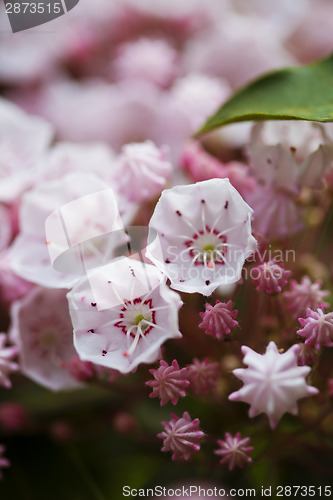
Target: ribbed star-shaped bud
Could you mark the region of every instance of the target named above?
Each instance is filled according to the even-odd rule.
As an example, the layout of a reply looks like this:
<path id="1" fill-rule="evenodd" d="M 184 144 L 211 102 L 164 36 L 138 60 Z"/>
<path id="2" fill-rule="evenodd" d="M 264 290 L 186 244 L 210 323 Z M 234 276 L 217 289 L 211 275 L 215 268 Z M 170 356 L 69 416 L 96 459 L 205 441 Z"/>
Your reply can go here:
<path id="1" fill-rule="evenodd" d="M 154 376 L 154 380 L 150 380 L 146 382 L 146 385 L 154 389 L 150 395 L 151 398 L 160 397 L 161 401 L 160 402 L 161 406 L 165 405 L 168 401 L 171 401 L 173 405 L 176 405 L 180 397 L 185 397 L 186 393 L 185 389 L 190 383 L 187 377 L 187 368 L 180 369 L 177 360 L 173 360 L 172 364 L 168 365 L 164 360 L 160 360 L 160 368 L 148 370 Z"/>
<path id="2" fill-rule="evenodd" d="M 246 445 L 250 442 L 250 437 L 242 438 L 240 433 L 238 432 L 233 436 L 227 432 L 224 440 L 218 440 L 217 442 L 221 448 L 213 452 L 217 455 L 221 456 L 220 464 L 228 464 L 229 470 L 233 470 L 236 467 L 243 468 L 244 464 L 247 463 L 252 462 L 252 460 L 248 455 L 254 448 Z"/>
<path id="3" fill-rule="evenodd" d="M 323 310 L 319 307 L 316 312 L 308 308 L 307 311 L 307 318 L 299 318 L 302 329 L 298 330 L 297 334 L 305 338 L 305 344 L 312 344 L 317 350 L 324 346 L 333 347 L 333 312 L 325 314 Z"/>
<path id="4" fill-rule="evenodd" d="M 297 366 L 297 357 L 299 349 L 299 345 L 294 345 L 286 352 L 280 353 L 275 343 L 271 341 L 266 350 L 265 354 L 261 355 L 245 345 L 241 348 L 244 355 L 244 363 L 249 367 L 246 369 L 237 369 L 232 372 L 244 383 L 242 388 L 229 396 L 230 401 L 242 401 L 250 404 L 249 415 L 250 418 L 254 417 L 261 413 L 265 413 L 268 417 L 271 428 L 275 428 L 284 413 L 298 414 L 297 400 L 301 398 L 317 394 L 318 390 L 317 388 L 307 385 L 305 377 L 310 373 L 311 368 L 306 366 Z"/>
<path id="5" fill-rule="evenodd" d="M 167 422 L 161 422 L 165 430 L 156 436 L 164 440 L 162 451 L 170 451 L 173 453 L 172 460 L 188 460 L 192 457 L 194 453 L 200 450 L 200 442 L 204 435 L 204 434 L 199 428 L 199 419 L 197 418 L 192 421 L 188 412 L 184 412 L 182 417 L 178 417 L 175 413 L 171 413 L 171 420 Z"/>

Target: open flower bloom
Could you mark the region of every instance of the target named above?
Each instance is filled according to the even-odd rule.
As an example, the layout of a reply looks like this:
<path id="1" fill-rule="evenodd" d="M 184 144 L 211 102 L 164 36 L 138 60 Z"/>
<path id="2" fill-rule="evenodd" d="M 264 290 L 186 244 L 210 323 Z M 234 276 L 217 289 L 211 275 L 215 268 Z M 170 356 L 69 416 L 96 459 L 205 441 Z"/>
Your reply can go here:
<path id="1" fill-rule="evenodd" d="M 58 288 L 70 288 L 84 274 L 86 269 L 103 264 L 113 257 L 115 247 L 126 241 L 115 195 L 112 189 L 103 181 L 93 174 L 71 173 L 61 179 L 42 183 L 23 197 L 20 214 L 20 233 L 14 242 L 11 252 L 11 265 L 16 274 L 31 282 L 44 286 Z"/>
<path id="2" fill-rule="evenodd" d="M 179 295 L 168 288 L 164 277 L 154 266 L 124 257 L 116 260 L 105 266 L 89 271 L 87 277 L 78 282 L 68 295 L 71 316 L 74 329 L 74 341 L 75 347 L 81 359 L 126 373 L 133 371 L 141 363 L 151 363 L 159 357 L 160 346 L 168 339 L 181 337 L 178 327 L 178 311 L 182 304 Z"/>
<path id="3" fill-rule="evenodd" d="M 14 105 L 0 98 L 0 201 L 5 202 L 12 202 L 27 187 L 32 183 L 34 168 L 45 152 L 52 138 L 52 127 L 45 121 L 37 117 L 27 115 Z"/>
<path id="4" fill-rule="evenodd" d="M 251 223 L 252 209 L 248 206 L 240 195 L 227 179 L 212 179 L 191 185 L 179 186 L 163 191 L 149 224 L 149 230 L 148 245 L 146 255 L 158 268 L 166 274 L 171 281 L 172 288 L 189 293 L 199 292 L 204 295 L 210 295 L 218 286 L 237 282 L 240 278 L 244 261 L 256 250 L 256 241 L 251 234 Z"/>
<path id="5" fill-rule="evenodd" d="M 305 377 L 309 374 L 311 368 L 307 366 L 297 366 L 299 345 L 295 344 L 286 352 L 280 353 L 275 343 L 271 341 L 266 350 L 265 354 L 261 355 L 246 346 L 241 347 L 244 355 L 244 363 L 249 367 L 246 369 L 241 368 L 233 371 L 234 375 L 240 379 L 244 384 L 242 388 L 229 396 L 230 401 L 242 401 L 250 404 L 249 415 L 250 418 L 254 417 L 261 413 L 266 413 L 269 419 L 270 426 L 274 429 L 283 415 L 288 412 L 294 415 L 298 415 L 297 400 L 301 398 L 317 394 L 319 390 L 314 387 L 307 385 Z"/>
<path id="6" fill-rule="evenodd" d="M 52 390 L 65 390 L 81 386 L 70 374 L 65 365 L 75 354 L 73 343 L 73 332 L 66 297 L 66 290 L 54 289 L 48 289 L 40 287 L 35 287 L 23 298 L 14 303 L 11 310 L 12 322 L 10 337 L 16 345 L 19 351 L 19 366 L 22 373 L 39 384 Z"/>

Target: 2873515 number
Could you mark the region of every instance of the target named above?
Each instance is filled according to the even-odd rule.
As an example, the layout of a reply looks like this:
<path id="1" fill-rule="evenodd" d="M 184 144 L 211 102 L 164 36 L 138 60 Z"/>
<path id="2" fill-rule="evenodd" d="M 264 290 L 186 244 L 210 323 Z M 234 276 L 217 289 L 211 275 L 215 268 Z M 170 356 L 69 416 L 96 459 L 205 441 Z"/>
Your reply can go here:
<path id="1" fill-rule="evenodd" d="M 44 4 L 45 3 L 25 2 L 21 3 L 15 2 L 16 3 L 6 2 L 5 7 L 7 14 L 20 14 L 29 13 L 33 14 L 37 13 L 41 14 L 46 13 L 60 14 L 62 10 L 61 9 L 61 4 L 60 2 Z"/>
<path id="2" fill-rule="evenodd" d="M 331 496 L 332 492 L 331 490 L 331 486 L 302 486 L 276 486 L 276 497 L 294 497 L 298 495 L 305 497 L 325 496 L 327 497 Z"/>

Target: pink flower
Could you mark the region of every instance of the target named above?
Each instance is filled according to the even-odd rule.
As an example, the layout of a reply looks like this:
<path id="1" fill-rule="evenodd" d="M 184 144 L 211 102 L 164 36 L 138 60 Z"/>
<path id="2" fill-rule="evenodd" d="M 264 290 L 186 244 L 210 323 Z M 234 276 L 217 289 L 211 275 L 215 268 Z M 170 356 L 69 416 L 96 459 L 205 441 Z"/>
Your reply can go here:
<path id="1" fill-rule="evenodd" d="M 6 346 L 7 340 L 7 335 L 3 333 L 0 333 L 0 386 L 7 388 L 11 388 L 12 384 L 9 378 L 9 374 L 18 370 L 18 365 L 12 360 L 17 356 L 18 352 L 17 348 L 13 346 Z"/>
<path id="2" fill-rule="evenodd" d="M 190 382 L 190 388 L 197 394 L 210 391 L 209 390 L 217 385 L 217 379 L 220 374 L 217 362 L 210 362 L 206 357 L 201 361 L 194 357 L 193 363 L 187 366 L 187 377 Z"/>
<path id="3" fill-rule="evenodd" d="M 261 413 L 266 413 L 269 419 L 270 426 L 274 429 L 285 412 L 297 415 L 298 411 L 297 406 L 297 400 L 301 398 L 317 394 L 319 390 L 314 387 L 308 386 L 305 379 L 306 375 L 310 372 L 311 368 L 306 366 L 301 367 L 297 365 L 297 356 L 299 349 L 299 345 L 295 344 L 287 351 L 281 354 L 274 342 L 270 342 L 266 350 L 266 354 L 261 355 L 246 346 L 242 346 L 242 351 L 244 355 L 244 363 L 249 367 L 246 369 L 237 369 L 233 371 L 234 375 L 240 379 L 244 384 L 242 388 L 229 396 L 230 401 L 242 401 L 250 404 L 249 417 L 252 418 Z"/>
<path id="4" fill-rule="evenodd" d="M 175 413 L 171 413 L 171 420 L 167 422 L 161 422 L 165 430 L 156 436 L 164 440 L 162 451 L 172 451 L 172 460 L 189 460 L 194 454 L 196 452 L 200 450 L 200 442 L 204 435 L 204 433 L 198 429 L 200 423 L 198 418 L 192 421 L 188 412 L 184 412 L 182 417 L 178 417 Z"/>
<path id="5" fill-rule="evenodd" d="M 223 163 L 218 159 L 211 155 L 203 149 L 199 142 L 192 141 L 186 144 L 180 160 L 182 166 L 188 173 L 193 182 L 197 182 L 214 178 L 228 178 L 233 186 L 243 195 L 253 191 L 256 185 L 256 179 L 252 176 L 249 175 L 249 167 L 245 164 L 236 161 L 232 161 L 227 163 Z"/>
<path id="6" fill-rule="evenodd" d="M 179 70 L 178 52 L 165 40 L 161 39 L 155 39 L 141 38 L 133 42 L 128 42 L 119 46 L 116 56 L 113 60 L 112 65 L 112 72 L 117 80 L 129 79 L 136 80 L 143 79 L 163 88 L 169 87 L 177 75 Z"/>
<path id="7" fill-rule="evenodd" d="M 3 477 L 3 475 L 1 469 L 9 467 L 11 465 L 9 461 L 9 460 L 4 457 L 5 448 L 4 446 L 0 444 L 0 481 Z"/>
<path id="8" fill-rule="evenodd" d="M 43 386 L 55 391 L 60 390 L 69 390 L 81 386 L 68 372 L 64 366 L 75 354 L 73 343 L 73 330 L 68 310 L 68 306 L 66 298 L 66 290 L 35 287 L 22 299 L 15 302 L 12 306 L 11 314 L 12 320 L 10 336 L 19 349 L 19 361 L 20 371 L 26 376 Z"/>
<path id="9" fill-rule="evenodd" d="M 221 302 L 217 299 L 214 307 L 210 303 L 206 303 L 206 308 L 205 312 L 201 312 L 199 313 L 203 321 L 199 325 L 199 327 L 205 329 L 205 334 L 213 336 L 218 339 L 222 339 L 226 335 L 230 334 L 232 328 L 238 326 L 238 323 L 235 319 L 237 315 L 238 311 L 236 310 L 232 310 L 232 301 L 230 300 L 226 303 Z"/>
<path id="10" fill-rule="evenodd" d="M 282 294 L 286 300 L 286 308 L 291 312 L 293 317 L 296 318 L 305 313 L 307 308 L 314 309 L 321 307 L 324 309 L 328 307 L 328 303 L 323 299 L 329 295 L 329 291 L 320 289 L 322 283 L 319 279 L 313 284 L 308 276 L 303 276 L 300 283 L 294 280 L 290 280 L 290 291 L 286 291 Z"/>
<path id="11" fill-rule="evenodd" d="M 252 459 L 248 455 L 249 452 L 253 451 L 253 447 L 246 445 L 250 442 L 250 437 L 242 438 L 240 432 L 237 432 L 234 437 L 230 433 L 226 432 L 224 440 L 218 440 L 217 442 L 221 448 L 213 452 L 217 455 L 221 456 L 220 464 L 228 464 L 229 470 L 233 470 L 236 467 L 243 468 L 244 464 L 252 462 Z"/>
<path id="12" fill-rule="evenodd" d="M 186 393 L 185 388 L 191 383 L 187 379 L 187 368 L 180 369 L 177 360 L 174 360 L 170 366 L 163 360 L 160 360 L 160 368 L 148 370 L 154 376 L 154 380 L 150 380 L 145 384 L 153 389 L 153 392 L 148 396 L 152 398 L 156 397 L 160 397 L 161 401 L 160 402 L 161 406 L 165 405 L 168 401 L 171 401 L 173 405 L 176 405 L 180 397 L 185 397 Z"/>
<path id="13" fill-rule="evenodd" d="M 263 263 L 258 266 L 252 270 L 252 275 L 256 274 L 256 277 L 253 278 L 253 283 L 257 285 L 256 290 L 264 291 L 269 294 L 277 293 L 281 292 L 283 287 L 288 283 L 288 279 L 292 271 L 284 270 L 283 264 L 277 264 L 273 258 L 272 260 Z"/>
<path id="14" fill-rule="evenodd" d="M 199 292 L 204 295 L 210 295 L 218 286 L 237 282 L 240 278 L 244 261 L 255 251 L 256 242 L 251 233 L 251 223 L 252 209 L 247 205 L 239 194 L 231 185 L 228 179 L 212 179 L 190 185 L 182 185 L 163 191 L 149 224 L 148 245 L 146 255 L 158 268 L 166 274 L 171 281 L 172 288 L 189 293 Z"/>
<path id="15" fill-rule="evenodd" d="M 141 201 L 154 198 L 163 189 L 172 170 L 172 166 L 168 157 L 168 148 L 165 146 L 159 148 L 151 141 L 146 141 L 142 143 L 134 143 L 123 146 L 121 154 L 117 158 L 115 164 L 115 169 L 112 175 L 117 186 L 118 191 L 125 196 L 128 200 L 140 202 Z"/>
<path id="16" fill-rule="evenodd" d="M 323 310 L 319 307 L 316 312 L 308 308 L 306 312 L 307 314 L 307 319 L 299 318 L 302 329 L 298 330 L 297 334 L 305 338 L 305 344 L 310 344 L 314 345 L 315 349 L 319 350 L 321 347 L 326 346 L 330 347 L 333 346 L 333 312 L 325 314 Z"/>
<path id="17" fill-rule="evenodd" d="M 11 103 L 0 98 L 0 176 L 1 180 L 0 187 L 0 202 L 12 202 L 21 194 L 23 190 L 30 186 L 33 182 L 36 172 L 35 168 L 37 163 L 42 157 L 51 141 L 53 133 L 51 126 L 46 122 L 39 118 L 30 116 L 26 114 L 20 109 Z"/>
<path id="18" fill-rule="evenodd" d="M 74 344 L 81 359 L 126 373 L 133 371 L 141 363 L 153 363 L 160 355 L 160 347 L 167 339 L 181 337 L 178 327 L 178 311 L 182 304 L 179 295 L 168 288 L 162 275 L 154 266 L 124 257 L 116 260 L 109 264 L 88 272 L 88 276 L 77 283 L 68 295 L 71 316 L 74 329 Z"/>

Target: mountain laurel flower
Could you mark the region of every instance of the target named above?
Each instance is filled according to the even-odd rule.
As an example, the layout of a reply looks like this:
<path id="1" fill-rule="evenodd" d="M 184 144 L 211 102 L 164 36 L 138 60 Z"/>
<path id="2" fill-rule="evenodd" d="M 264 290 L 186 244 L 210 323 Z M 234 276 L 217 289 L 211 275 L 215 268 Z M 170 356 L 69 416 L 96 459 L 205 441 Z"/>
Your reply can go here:
<path id="1" fill-rule="evenodd" d="M 39 287 L 34 287 L 21 299 L 14 302 L 11 309 L 11 328 L 9 333 L 10 337 L 19 350 L 19 366 L 22 374 L 39 384 L 53 391 L 76 389 L 82 385 L 73 377 L 66 368 L 66 364 L 75 354 L 73 342 L 73 330 L 68 310 L 68 306 L 65 289 L 51 289 Z"/>
<path id="2" fill-rule="evenodd" d="M 7 340 L 7 335 L 4 333 L 0 333 L 0 386 L 7 388 L 11 388 L 11 382 L 9 378 L 9 374 L 18 370 L 18 365 L 12 360 L 17 356 L 18 352 L 17 348 L 13 346 L 6 346 Z"/>
<path id="3" fill-rule="evenodd" d="M 181 460 L 186 461 L 190 459 L 196 452 L 200 450 L 200 443 L 205 434 L 199 429 L 200 423 L 198 417 L 192 421 L 188 412 L 184 412 L 182 417 L 178 417 L 175 413 L 171 413 L 171 420 L 167 422 L 161 422 L 165 430 L 156 436 L 164 440 L 162 451 L 172 451 L 172 460 Z"/>
<path id="4" fill-rule="evenodd" d="M 288 279 L 292 271 L 285 270 L 282 263 L 280 264 L 276 263 L 275 259 L 272 259 L 267 262 L 264 262 L 253 269 L 251 273 L 253 277 L 253 281 L 256 286 L 256 290 L 259 290 L 267 293 L 268 294 L 272 294 L 281 292 L 283 287 L 288 283 Z"/>
<path id="5" fill-rule="evenodd" d="M 10 467 L 11 464 L 10 464 L 9 460 L 4 457 L 5 448 L 4 446 L 0 444 L 0 480 L 3 478 L 2 470 L 1 469 Z"/>
<path id="6" fill-rule="evenodd" d="M 238 326 L 238 323 L 235 319 L 237 315 L 238 311 L 236 310 L 232 310 L 232 301 L 230 300 L 226 303 L 221 302 L 217 299 L 214 306 L 206 302 L 206 308 L 205 312 L 201 312 L 199 313 L 203 321 L 199 324 L 199 328 L 205 329 L 205 334 L 213 336 L 217 338 L 217 339 L 221 339 L 230 333 L 232 328 Z"/>
<path id="7" fill-rule="evenodd" d="M 194 357 L 192 364 L 187 366 L 187 377 L 190 382 L 190 388 L 197 394 L 210 391 L 209 390 L 217 385 L 217 378 L 220 374 L 217 362 L 210 362 L 206 357 L 201 361 Z"/>
<path id="8" fill-rule="evenodd" d="M 170 366 L 163 360 L 160 360 L 160 368 L 148 370 L 154 376 L 154 380 L 149 380 L 145 384 L 153 389 L 152 393 L 149 395 L 151 398 L 160 397 L 161 401 L 160 402 L 161 406 L 165 405 L 168 401 L 171 401 L 173 405 L 176 405 L 180 397 L 185 397 L 187 393 L 185 389 L 190 383 L 187 377 L 187 368 L 180 369 L 177 360 L 174 360 Z"/>
<path id="9" fill-rule="evenodd" d="M 286 308 L 291 312 L 293 317 L 297 318 L 305 314 L 307 308 L 314 309 L 320 307 L 324 309 L 330 305 L 323 300 L 329 295 L 329 291 L 320 289 L 322 284 L 321 280 L 317 280 L 313 284 L 308 276 L 303 276 L 300 283 L 294 280 L 290 280 L 290 290 L 283 293 L 284 297 L 286 300 Z"/>
<path id="10" fill-rule="evenodd" d="M 265 413 L 268 417 L 271 428 L 274 429 L 285 412 L 298 415 L 297 400 L 301 398 L 317 394 L 319 389 L 307 385 L 305 378 L 311 370 L 309 366 L 297 367 L 297 356 L 299 349 L 299 345 L 295 344 L 284 353 L 280 353 L 275 343 L 270 341 L 266 350 L 265 354 L 261 355 L 245 345 L 241 348 L 244 355 L 244 363 L 249 367 L 246 369 L 237 369 L 233 371 L 234 375 L 244 383 L 243 388 L 229 395 L 229 400 L 234 401 L 242 401 L 251 405 L 249 411 L 249 417 L 252 418 L 261 413 Z"/>
<path id="11" fill-rule="evenodd" d="M 250 437 L 242 438 L 240 433 L 238 431 L 233 437 L 230 433 L 226 432 L 224 440 L 218 440 L 217 442 L 220 448 L 214 452 L 217 455 L 221 456 L 220 464 L 228 464 L 229 470 L 233 470 L 236 467 L 243 468 L 244 464 L 252 462 L 252 459 L 248 455 L 254 448 L 250 446 L 247 446 L 250 440 Z"/>
<path id="12" fill-rule="evenodd" d="M 163 88 L 168 87 L 173 81 L 178 74 L 179 66 L 179 58 L 178 53 L 166 40 L 160 39 L 155 39 L 141 38 L 134 42 L 129 42 L 121 44 L 112 65 L 112 69 L 116 80 L 145 80 Z"/>
<path id="13" fill-rule="evenodd" d="M 131 201 L 139 202 L 153 198 L 161 192 L 171 174 L 172 168 L 169 158 L 169 151 L 167 146 L 158 147 L 151 141 L 146 141 L 142 143 L 132 143 L 124 145 L 120 154 L 115 161 L 115 168 L 113 174 L 114 179 L 120 193 L 125 196 Z"/>
<path id="14" fill-rule="evenodd" d="M 20 196 L 23 191 L 32 185 L 36 174 L 36 164 L 41 160 L 52 140 L 53 132 L 51 125 L 39 117 L 32 116 L 25 113 L 21 109 L 5 99 L 0 99 L 0 177 L 1 181 L 0 188 L 0 201 L 6 203 L 11 203 Z"/>
<path id="15" fill-rule="evenodd" d="M 70 288 L 84 275 L 86 269 L 103 264 L 114 257 L 114 249 L 126 240 L 126 235 L 122 233 L 123 225 L 120 217 L 116 195 L 106 182 L 93 174 L 73 172 L 55 180 L 47 181 L 39 184 L 23 196 L 20 211 L 20 232 L 11 246 L 10 258 L 13 271 L 22 278 L 42 286 L 56 288 Z"/>
<path id="16" fill-rule="evenodd" d="M 306 318 L 299 318 L 302 329 L 298 330 L 297 334 L 305 338 L 305 344 L 311 344 L 318 350 L 324 346 L 333 347 L 333 312 L 325 314 L 323 310 L 319 307 L 316 312 L 308 308 L 306 312 L 307 316 Z"/>
<path id="17" fill-rule="evenodd" d="M 256 249 L 256 241 L 251 234 L 251 222 L 252 210 L 245 202 L 240 195 L 227 179 L 212 179 L 194 184 L 178 186 L 163 191 L 150 221 L 146 255 L 171 281 L 171 288 L 189 293 L 198 292 L 208 297 L 218 286 L 237 282 L 241 277 L 242 268 L 245 261 Z"/>
<path id="18" fill-rule="evenodd" d="M 141 363 L 153 363 L 160 357 L 160 347 L 168 339 L 181 337 L 178 327 L 178 311 L 182 304 L 179 295 L 166 285 L 166 279 L 156 267 L 149 264 L 144 264 L 136 260 L 124 257 L 115 260 L 107 265 L 88 271 L 87 277 L 78 282 L 68 294 L 70 312 L 74 329 L 74 345 L 81 359 L 124 373 L 132 372 Z"/>

